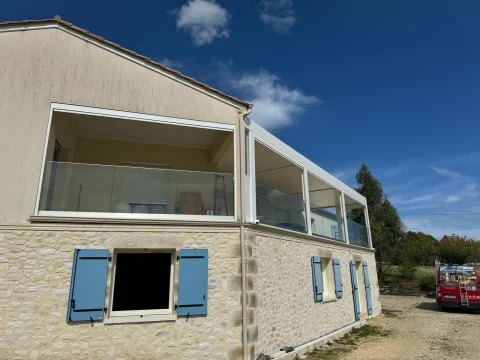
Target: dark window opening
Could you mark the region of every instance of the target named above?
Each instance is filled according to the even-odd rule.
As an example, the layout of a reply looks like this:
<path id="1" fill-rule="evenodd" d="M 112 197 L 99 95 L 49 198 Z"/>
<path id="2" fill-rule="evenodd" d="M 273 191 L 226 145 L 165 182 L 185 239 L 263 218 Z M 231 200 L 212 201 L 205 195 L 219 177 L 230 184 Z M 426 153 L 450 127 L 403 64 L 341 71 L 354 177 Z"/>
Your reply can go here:
<path id="1" fill-rule="evenodd" d="M 116 257 L 116 266 L 114 284 L 114 294 L 112 310 L 119 311 L 168 309 L 170 297 L 171 253 L 118 253 Z"/>

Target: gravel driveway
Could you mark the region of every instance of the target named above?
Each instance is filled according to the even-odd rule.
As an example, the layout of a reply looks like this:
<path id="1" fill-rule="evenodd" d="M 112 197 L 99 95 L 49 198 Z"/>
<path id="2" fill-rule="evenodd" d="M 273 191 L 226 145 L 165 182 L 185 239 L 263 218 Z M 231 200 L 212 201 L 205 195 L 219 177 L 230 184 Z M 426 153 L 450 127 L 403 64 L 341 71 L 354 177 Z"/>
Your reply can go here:
<path id="1" fill-rule="evenodd" d="M 380 326 L 391 333 L 387 336 L 368 340 L 359 345 L 357 349 L 341 358 L 346 360 L 375 359 L 383 360 L 390 359 L 433 359 L 437 360 L 444 359 L 452 360 L 457 359 L 469 359 L 476 360 L 480 359 L 480 315 L 462 310 L 458 311 L 441 312 L 436 309 L 435 299 L 431 299 L 415 297 L 389 296 L 382 296 L 381 301 L 385 314 L 368 322 L 368 324 Z"/>

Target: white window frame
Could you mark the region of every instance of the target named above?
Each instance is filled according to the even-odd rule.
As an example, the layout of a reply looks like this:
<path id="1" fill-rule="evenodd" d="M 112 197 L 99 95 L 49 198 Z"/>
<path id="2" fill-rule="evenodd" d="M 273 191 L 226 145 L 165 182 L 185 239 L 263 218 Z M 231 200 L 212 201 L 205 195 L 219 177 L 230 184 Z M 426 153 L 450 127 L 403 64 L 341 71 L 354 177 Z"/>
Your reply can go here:
<path id="1" fill-rule="evenodd" d="M 237 210 L 239 202 L 237 168 L 237 139 L 236 134 L 237 130 L 236 125 L 169 117 L 113 110 L 66 104 L 52 103 L 51 105 L 47 129 L 44 146 L 44 151 L 42 161 L 34 215 L 40 217 L 55 217 L 69 219 L 80 219 L 84 218 L 89 220 L 94 219 L 129 220 L 166 221 L 218 222 L 237 222 L 239 214 Z M 178 214 L 146 214 L 120 213 L 92 212 L 54 211 L 39 210 L 41 194 L 43 183 L 45 164 L 53 114 L 58 112 L 117 118 L 125 120 L 157 123 L 224 131 L 232 131 L 234 140 L 233 142 L 234 150 L 234 212 L 233 216 L 186 215 Z"/>
<path id="2" fill-rule="evenodd" d="M 303 177 L 302 181 L 304 194 L 303 199 L 306 203 L 306 218 L 307 234 L 312 235 L 311 222 L 311 218 L 309 209 L 308 178 L 306 174 L 310 173 L 339 192 L 341 197 L 342 217 L 343 223 L 342 227 L 344 243 L 349 244 L 348 231 L 346 220 L 345 200 L 343 196 L 347 195 L 365 207 L 366 217 L 367 231 L 369 243 L 369 248 L 372 248 L 372 244 L 370 227 L 368 215 L 368 210 L 366 198 L 338 179 L 321 168 L 310 160 L 299 153 L 284 143 L 259 125 L 249 119 L 242 124 L 249 133 L 248 140 L 245 146 L 249 146 L 249 158 L 245 165 L 249 167 L 247 179 L 248 185 L 244 187 L 246 201 L 248 202 L 246 218 L 248 222 L 256 223 L 256 190 L 255 167 L 255 141 L 260 143 L 279 155 L 285 158 L 303 170 Z M 293 230 L 287 230 L 294 232 Z"/>
<path id="3" fill-rule="evenodd" d="M 321 259 L 322 276 L 323 282 L 324 299 L 327 300 L 332 298 L 336 298 L 335 293 L 335 285 L 334 272 L 332 258 L 324 257 L 320 257 Z M 331 289 L 328 287 L 332 287 Z"/>
<path id="4" fill-rule="evenodd" d="M 115 249 L 112 259 L 112 267 L 110 287 L 110 293 L 108 303 L 108 318 L 111 319 L 115 318 L 132 320 L 135 318 L 141 319 L 146 321 L 149 317 L 157 315 L 174 315 L 174 293 L 175 269 L 176 249 L 143 249 Z M 171 256 L 170 273 L 169 296 L 169 307 L 166 309 L 138 310 L 117 311 L 113 311 L 113 303 L 115 286 L 116 268 L 117 256 L 119 253 L 128 254 L 162 253 L 169 253 Z"/>

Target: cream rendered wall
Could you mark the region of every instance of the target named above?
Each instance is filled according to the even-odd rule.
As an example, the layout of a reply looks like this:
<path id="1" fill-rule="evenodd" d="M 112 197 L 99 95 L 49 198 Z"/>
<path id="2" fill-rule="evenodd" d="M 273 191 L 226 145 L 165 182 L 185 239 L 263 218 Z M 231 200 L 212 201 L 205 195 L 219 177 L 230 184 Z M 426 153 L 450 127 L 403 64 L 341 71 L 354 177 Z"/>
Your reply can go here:
<path id="1" fill-rule="evenodd" d="M 0 123 L 2 127 L 0 140 L 0 221 L 26 221 L 34 212 L 50 108 L 52 102 L 94 107 L 231 124 L 239 125 L 238 109 L 232 106 L 92 44 L 58 29 L 35 30 L 4 32 L 0 33 Z M 238 170 L 241 164 L 237 161 Z"/>
<path id="2" fill-rule="evenodd" d="M 248 331 L 250 335 L 248 339 L 250 346 L 254 348 L 256 356 L 261 353 L 270 355 L 285 346 L 297 346 L 316 339 L 333 331 L 355 322 L 354 313 L 349 260 L 367 260 L 371 285 L 373 309 L 373 316 L 380 315 L 381 309 L 374 253 L 370 250 L 359 250 L 346 246 L 336 245 L 334 241 L 313 240 L 307 236 L 291 236 L 272 230 L 252 230 L 247 231 L 246 241 L 247 255 L 247 301 L 249 321 Z M 311 256 L 316 256 L 340 259 L 343 285 L 343 297 L 337 300 L 335 297 L 325 298 L 323 302 L 314 303 L 313 294 Z"/>
<path id="3" fill-rule="evenodd" d="M 0 359 L 72 359 L 163 359 L 167 360 L 184 359 L 201 359 L 238 360 L 242 358 L 241 282 L 238 273 L 240 258 L 239 230 L 222 228 L 161 228 L 114 226 L 105 227 L 66 225 L 31 226 L 27 225 L 19 227 L 0 228 L 0 305 L 2 315 L 0 319 Z M 207 248 L 209 252 L 208 289 L 208 316 L 179 318 L 175 321 L 108 325 L 101 322 L 89 323 L 66 323 L 66 317 L 73 253 L 75 248 L 106 248 L 112 252 L 116 248 L 152 248 L 156 249 Z M 109 303 L 111 264 L 109 264 L 106 303 Z M 177 292 L 178 263 L 175 272 L 174 298 Z"/>

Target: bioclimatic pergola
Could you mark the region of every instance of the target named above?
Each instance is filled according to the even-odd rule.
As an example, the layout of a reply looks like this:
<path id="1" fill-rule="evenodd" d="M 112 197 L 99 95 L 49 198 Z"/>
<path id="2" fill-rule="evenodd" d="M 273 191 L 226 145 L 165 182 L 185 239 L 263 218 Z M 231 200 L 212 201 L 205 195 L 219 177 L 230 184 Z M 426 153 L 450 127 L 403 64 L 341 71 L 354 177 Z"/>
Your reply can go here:
<path id="1" fill-rule="evenodd" d="M 310 235 L 323 237 L 367 248 L 372 247 L 366 198 L 287 145 L 256 123 L 247 119 L 245 123 L 245 175 L 246 179 L 245 194 L 245 217 L 247 221 L 304 233 Z"/>

